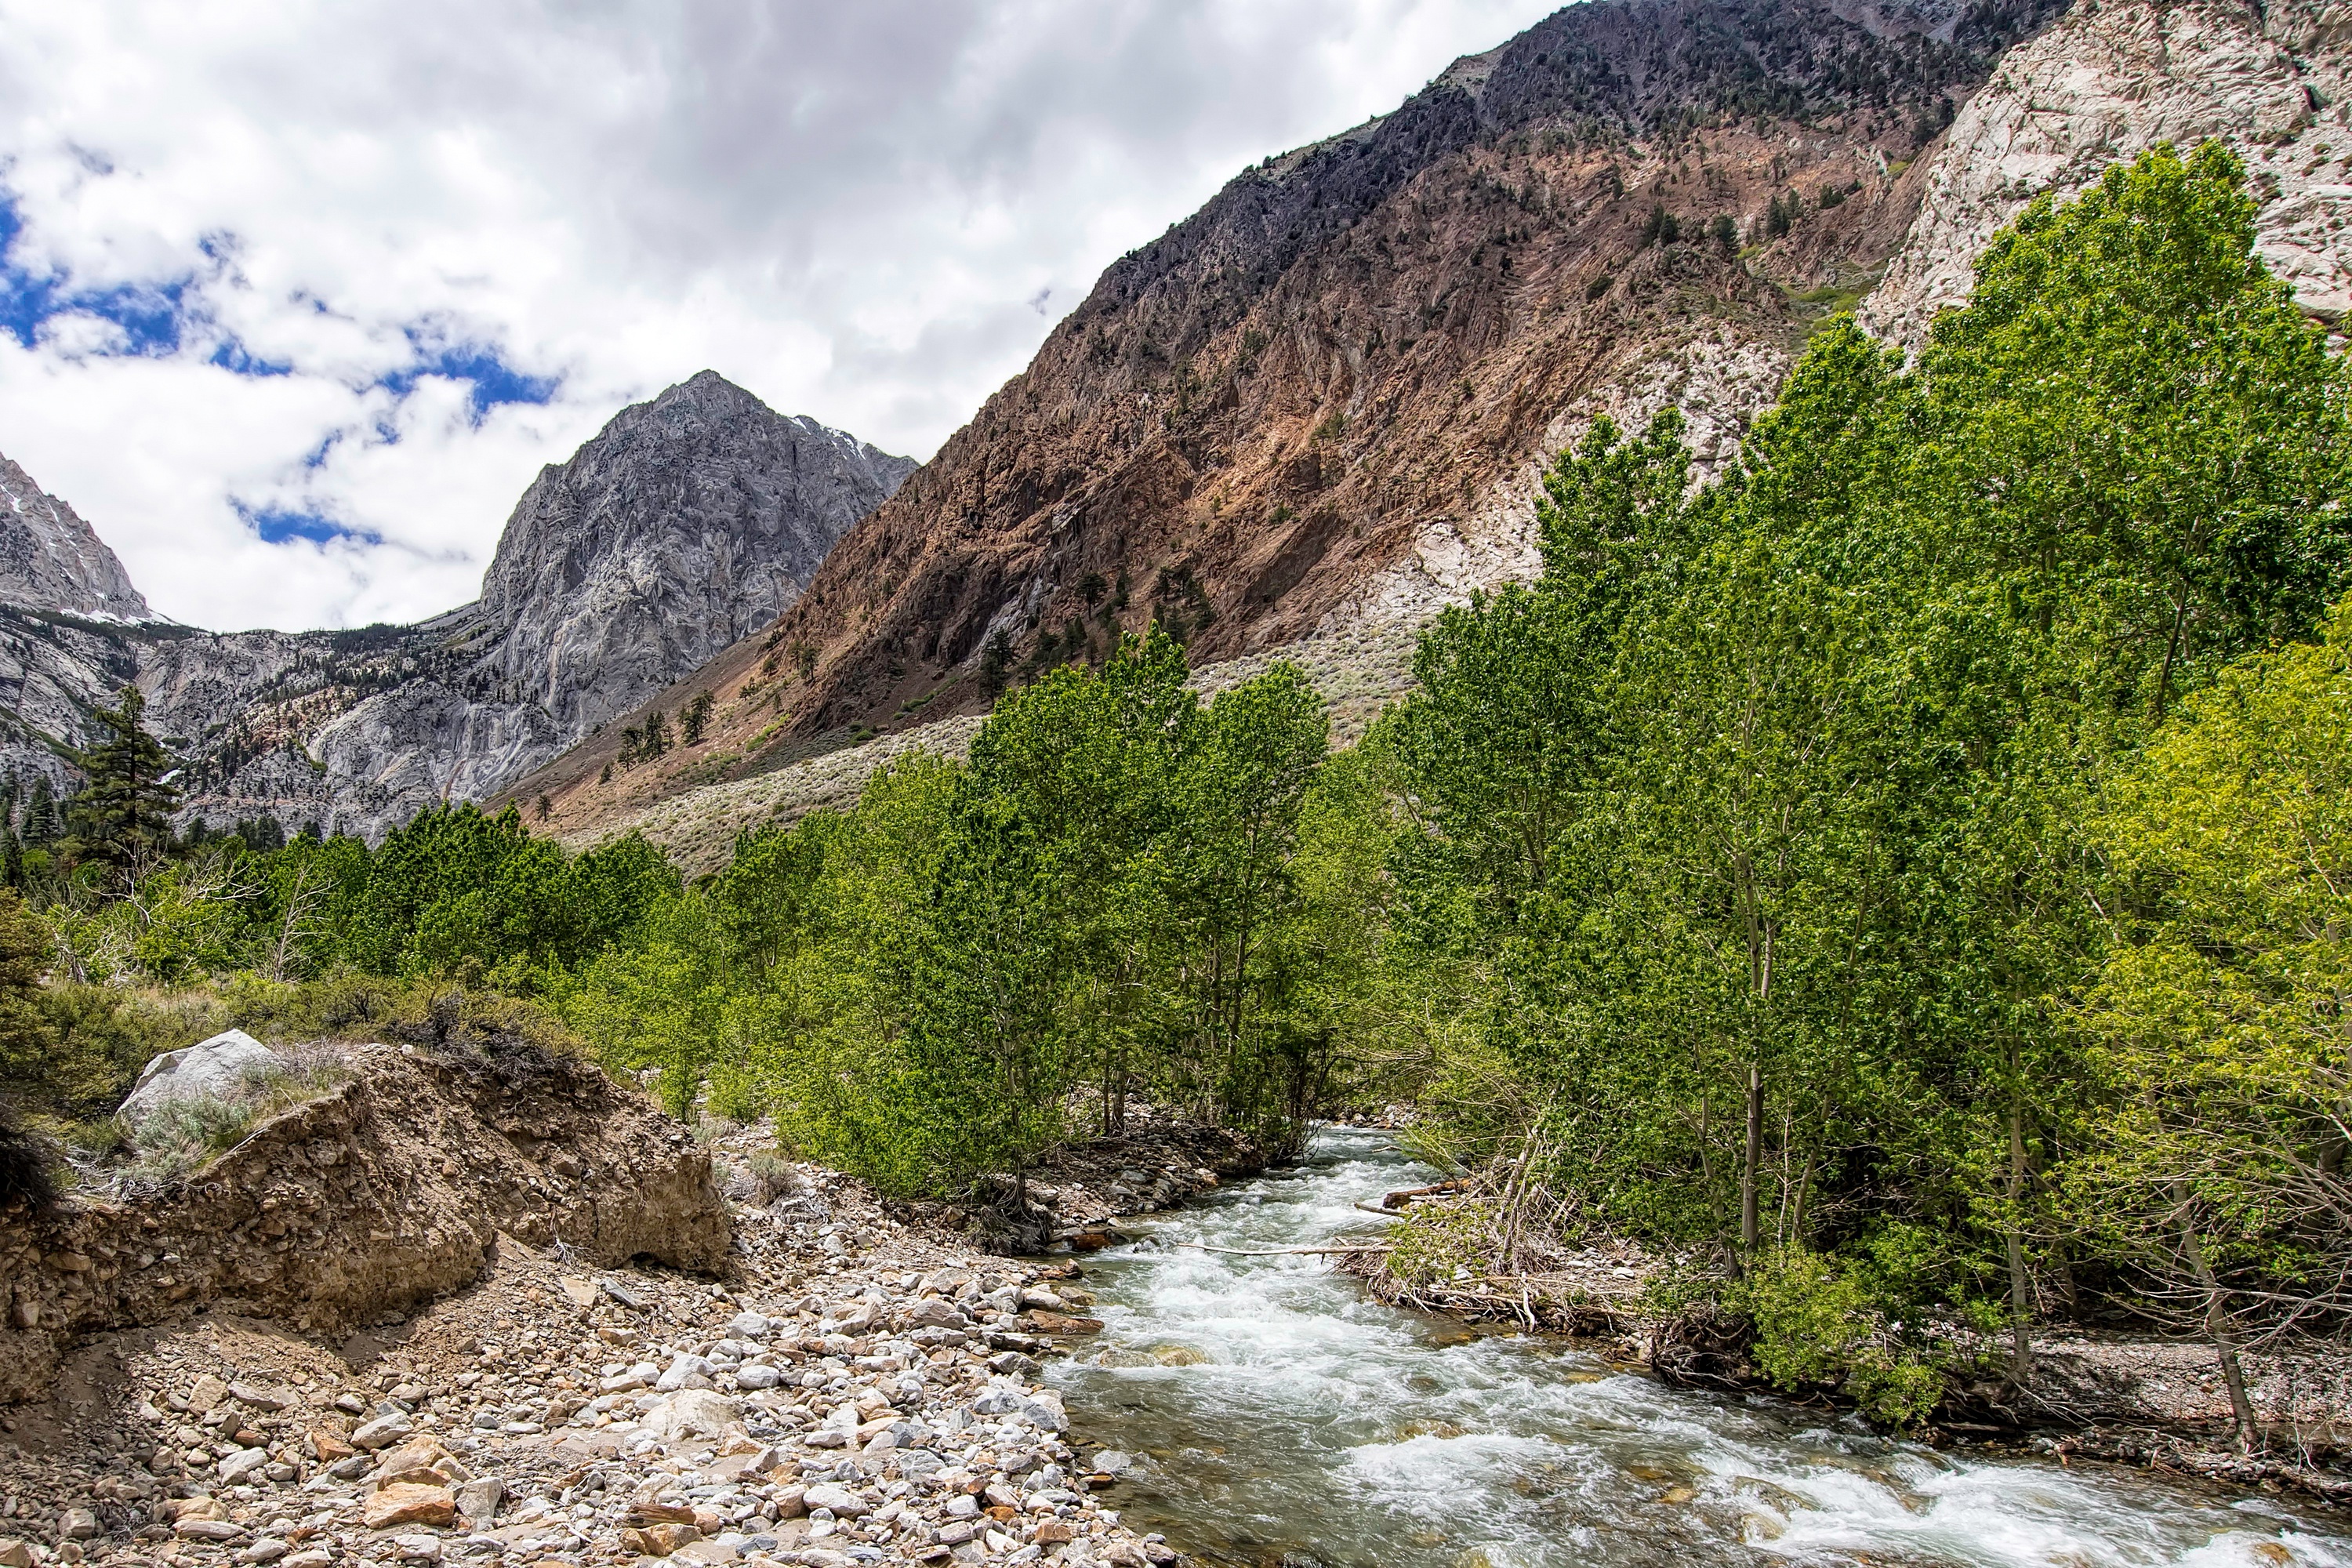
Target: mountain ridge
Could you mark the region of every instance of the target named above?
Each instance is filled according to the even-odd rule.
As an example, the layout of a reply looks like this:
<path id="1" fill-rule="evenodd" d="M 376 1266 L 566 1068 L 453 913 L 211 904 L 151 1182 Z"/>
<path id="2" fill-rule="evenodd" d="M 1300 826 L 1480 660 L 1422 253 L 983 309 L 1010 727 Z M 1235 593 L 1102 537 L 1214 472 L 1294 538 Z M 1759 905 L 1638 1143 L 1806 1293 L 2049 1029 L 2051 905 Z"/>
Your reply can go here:
<path id="1" fill-rule="evenodd" d="M 1859 289 L 1902 240 L 1919 196 L 1903 166 L 1949 118 L 1948 93 L 1990 73 L 1994 46 L 2040 28 L 2053 5 L 1833 7 L 1806 0 L 1610 0 L 1565 9 L 1496 48 L 1455 62 L 1394 112 L 1242 171 L 1193 215 L 1112 264 L 1035 355 L 893 498 L 845 538 L 793 607 L 689 679 L 718 696 L 712 743 L 698 753 L 632 765 L 608 740 L 594 740 L 513 787 L 552 798 L 563 832 L 623 819 L 681 788 L 755 775 L 793 753 L 985 706 L 981 664 L 1000 637 L 1022 669 L 1103 650 L 1154 616 L 1178 624 L 1200 660 L 1230 660 L 1296 640 L 1418 570 L 1422 545 L 1475 533 L 1581 420 L 1665 380 L 1722 386 L 1721 406 L 1695 420 L 1718 456 L 1736 447 L 1743 411 L 1767 400 L 1829 293 Z M 1788 234 L 1764 234 L 1765 211 L 1801 190 L 1806 217 Z"/>
<path id="2" fill-rule="evenodd" d="M 545 466 L 507 519 L 479 599 L 415 625 L 334 631 L 217 633 L 73 608 L 64 599 L 0 606 L 0 689 L 12 698 L 0 734 L 0 768 L 69 784 L 66 757 L 94 710 L 129 680 L 147 695 L 149 721 L 186 760 L 182 819 L 224 823 L 258 817 L 376 836 L 426 805 L 485 796 L 645 698 L 791 601 L 839 534 L 892 491 L 914 465 L 809 418 L 782 416 L 709 370 L 619 413 L 567 460 Z M 133 596 L 127 574 L 85 522 L 79 526 Z"/>
<path id="3" fill-rule="evenodd" d="M 44 491 L 18 464 L 0 454 L 0 604 L 26 610 L 136 622 L 158 620 L 114 553 L 67 502 Z"/>

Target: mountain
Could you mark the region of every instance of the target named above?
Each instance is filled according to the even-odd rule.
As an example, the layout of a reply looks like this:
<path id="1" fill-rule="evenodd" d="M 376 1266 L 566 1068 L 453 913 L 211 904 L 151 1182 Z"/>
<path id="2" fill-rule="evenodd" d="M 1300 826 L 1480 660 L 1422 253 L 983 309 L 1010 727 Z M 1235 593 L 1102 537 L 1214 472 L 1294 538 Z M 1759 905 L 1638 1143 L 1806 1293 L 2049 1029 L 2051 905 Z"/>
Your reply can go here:
<path id="1" fill-rule="evenodd" d="M 718 709 L 708 744 L 627 766 L 608 731 L 514 786 L 554 800 L 558 826 L 579 842 L 638 825 L 708 860 L 739 826 L 844 795 L 877 760 L 919 743 L 958 750 L 985 702 L 986 648 L 1001 634 L 1017 678 L 1054 659 L 1100 653 L 1157 614 L 1180 625 L 1211 687 L 1280 653 L 1301 659 L 1352 722 L 1405 687 L 1412 633 L 1444 605 L 1534 571 L 1534 475 L 1601 412 L 1636 425 L 1669 403 L 1684 410 L 1701 474 L 1718 470 L 1822 319 L 1853 309 L 1871 330 L 1916 347 L 1935 310 L 1966 298 L 1977 250 L 2041 190 L 2067 195 L 2154 142 L 2223 138 L 2249 163 L 2265 258 L 2315 316 L 2352 309 L 2352 24 L 2315 0 L 1885 5 L 1805 0 L 1591 0 L 1448 69 L 1393 113 L 1242 173 L 1195 215 L 1114 264 L 1032 360 L 892 500 L 846 536 L 791 610 L 651 701 L 712 689 Z"/>
<path id="2" fill-rule="evenodd" d="M 1685 408 L 1705 462 L 1734 452 L 1747 414 L 1769 399 L 1812 323 L 1861 297 L 1910 227 L 1925 182 L 1916 163 L 2006 49 L 2046 24 L 2053 4 L 1862 5 L 1805 0 L 1600 0 L 1566 8 L 1495 50 L 1458 61 L 1394 112 L 1241 173 L 1194 216 L 1115 263 L 1017 374 L 887 503 L 845 538 L 795 606 L 660 699 L 711 689 L 719 714 L 706 749 L 626 767 L 608 733 L 517 786 L 552 796 L 567 832 L 622 821 L 688 786 L 747 779 L 807 752 L 986 705 L 982 667 L 1000 637 L 1017 671 L 1105 647 L 1155 616 L 1181 625 L 1196 661 L 1245 658 L 1366 619 L 1417 624 L 1443 602 L 1530 566 L 1532 473 L 1598 411 L 1640 419 L 1669 400 Z"/>
<path id="3" fill-rule="evenodd" d="M 18 465 L 0 455 L 0 605 L 38 612 L 139 621 L 155 618 L 115 555 L 68 503 L 43 491 Z"/>
<path id="4" fill-rule="evenodd" d="M 79 577 L 50 564 L 5 578 L 39 583 L 46 595 L 0 597 L 0 690 L 13 721 L 0 726 L 0 767 L 67 782 L 58 751 L 79 740 L 92 706 L 109 701 L 126 679 L 143 690 L 151 721 L 185 760 L 184 816 L 219 823 L 270 815 L 290 828 L 311 824 L 376 835 L 424 806 L 444 799 L 480 798 L 592 734 L 796 599 L 835 542 L 911 472 L 911 462 L 806 418 L 780 415 L 710 371 L 623 411 L 565 464 L 551 465 L 530 486 L 509 516 L 479 600 L 415 626 L 341 631 L 212 633 L 71 602 L 58 584 L 110 584 L 121 603 L 148 616 L 118 562 L 64 503 L 44 498 L 28 479 L 10 493 L 37 498 L 45 537 L 80 546 Z"/>
<path id="5" fill-rule="evenodd" d="M 895 490 L 917 465 L 806 418 L 786 418 L 708 370 L 649 404 L 626 408 L 568 463 L 544 470 L 515 508 L 484 581 L 479 613 L 503 634 L 481 659 L 512 692 L 541 707 L 567 732 L 604 722 L 791 606 L 841 535 Z"/>

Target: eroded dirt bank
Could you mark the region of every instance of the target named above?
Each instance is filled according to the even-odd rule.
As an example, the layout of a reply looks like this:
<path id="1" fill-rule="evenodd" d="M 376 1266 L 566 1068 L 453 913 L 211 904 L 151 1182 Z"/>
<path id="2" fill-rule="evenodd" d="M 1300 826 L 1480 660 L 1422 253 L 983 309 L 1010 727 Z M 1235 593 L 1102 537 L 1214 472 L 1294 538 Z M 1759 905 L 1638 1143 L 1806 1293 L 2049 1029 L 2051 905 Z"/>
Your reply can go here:
<path id="1" fill-rule="evenodd" d="M 87 1332 L 168 1321 L 200 1308 L 268 1317 L 331 1333 L 450 1291 L 479 1277 L 499 1232 L 543 1247 L 560 1242 L 586 1262 L 614 1265 L 641 1255 L 685 1269 L 718 1269 L 726 1258 L 730 1227 L 705 1152 L 678 1124 L 586 1062 L 527 1047 L 490 1051 L 374 1045 L 349 1048 L 350 1078 L 319 1098 L 269 1118 L 192 1180 L 146 1196 L 78 1196 L 50 1213 L 0 1212 L 0 1284 L 8 1309 L 0 1327 L 0 1404 L 39 1394 L 63 1347 Z"/>
<path id="2" fill-rule="evenodd" d="M 665 1557 L 698 1563 L 923 1562 L 1170 1563 L 1175 1552 L 1118 1523 L 1124 1456 L 1088 1447 L 1041 1377 L 1043 1361 L 1093 1329 L 1081 1261 L 1017 1263 L 984 1250 L 991 1236 L 961 1214 L 887 1204 L 837 1173 L 754 1158 L 770 1138 L 750 1128 L 703 1147 L 627 1089 L 566 1079 L 557 1105 L 536 1109 L 425 1054 L 374 1048 L 344 1089 L 267 1124 L 184 1192 L 154 1202 L 93 1205 L 52 1220 L 39 1245 L 85 1247 L 89 1268 L 47 1268 L 36 1303 L 47 1370 L 0 1416 L 0 1563 L 364 1565 L 457 1562 L 580 1565 Z M 1124 1141 L 1078 1147 L 1039 1174 L 1040 1226 L 1088 1246 L 1120 1214 L 1181 1201 L 1247 1159 L 1216 1139 L 1156 1138 L 1147 1121 Z M 232 1244 L 201 1273 L 166 1262 L 152 1236 L 191 1237 L 205 1215 L 229 1215 Z M 112 1311 L 124 1328 L 76 1333 Z"/>

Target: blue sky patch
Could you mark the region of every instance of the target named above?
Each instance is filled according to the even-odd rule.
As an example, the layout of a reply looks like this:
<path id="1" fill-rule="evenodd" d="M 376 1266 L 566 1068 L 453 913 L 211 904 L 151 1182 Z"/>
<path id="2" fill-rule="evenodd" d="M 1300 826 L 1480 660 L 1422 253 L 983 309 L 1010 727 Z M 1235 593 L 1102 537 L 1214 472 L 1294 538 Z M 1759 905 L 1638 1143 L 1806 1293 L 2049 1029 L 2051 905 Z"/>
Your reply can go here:
<path id="1" fill-rule="evenodd" d="M 200 274 L 216 279 L 233 268 L 236 242 L 229 235 L 209 235 L 198 245 L 205 265 L 162 281 L 118 285 L 101 289 L 76 288 L 69 278 L 35 273 L 22 265 L 14 252 L 25 223 L 13 194 L 0 187 L 0 327 L 28 349 L 37 345 L 43 328 L 55 318 L 74 314 L 94 315 L 114 325 L 121 334 L 120 346 L 108 352 L 146 357 L 174 356 L 188 343 L 213 343 L 206 362 L 240 376 L 270 377 L 294 374 L 294 364 L 257 354 L 211 320 L 201 300 Z M 469 339 L 454 339 L 436 323 L 421 323 L 402 329 L 414 356 L 411 364 L 379 376 L 373 384 L 404 399 L 425 375 L 467 383 L 470 422 L 478 426 L 491 408 L 509 404 L 546 405 L 557 395 L 561 378 L 529 375 L 506 363 L 498 346 Z M 386 426 L 378 432 L 385 440 L 397 440 L 397 434 Z M 312 299 L 312 308 L 325 313 L 327 302 Z"/>
<path id="2" fill-rule="evenodd" d="M 73 314 L 91 315 L 113 324 L 121 333 L 121 346 L 110 352 L 143 357 L 164 357 L 180 353 L 191 325 L 204 325 L 202 311 L 191 294 L 197 277 L 194 269 L 162 281 L 122 284 L 97 289 L 75 288 L 68 278 L 33 273 L 18 262 L 14 250 L 25 225 L 13 195 L 0 189 L 0 326 L 27 349 L 36 346 L 44 326 L 57 317 Z M 210 356 L 213 362 L 243 374 L 281 374 L 289 369 L 253 356 L 232 338 L 225 338 Z M 216 247 L 207 242 L 204 253 L 217 265 Z"/>
<path id="3" fill-rule="evenodd" d="M 560 378 L 531 376 L 506 364 L 496 346 L 470 341 L 446 342 L 423 327 L 403 329 L 418 356 L 414 365 L 379 377 L 375 384 L 404 398 L 421 378 L 429 375 L 468 382 L 471 422 L 478 426 L 493 406 L 514 404 L 540 405 L 551 402 L 560 385 Z"/>
<path id="4" fill-rule="evenodd" d="M 298 540 L 322 544 L 343 540 L 369 545 L 383 544 L 382 536 L 370 530 L 352 527 L 318 511 L 277 506 L 254 507 L 244 501 L 231 501 L 242 521 L 266 543 L 283 544 Z"/>

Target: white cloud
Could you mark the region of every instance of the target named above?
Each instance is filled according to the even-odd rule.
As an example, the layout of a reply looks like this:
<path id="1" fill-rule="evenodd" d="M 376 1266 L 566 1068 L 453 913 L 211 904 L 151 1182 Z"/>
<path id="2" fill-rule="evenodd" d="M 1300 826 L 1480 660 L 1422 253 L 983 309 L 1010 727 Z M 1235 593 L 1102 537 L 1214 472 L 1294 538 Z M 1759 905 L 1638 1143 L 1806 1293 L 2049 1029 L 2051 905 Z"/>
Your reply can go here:
<path id="1" fill-rule="evenodd" d="M 1105 264 L 1182 217 L 1247 163 L 1389 110 L 1461 53 L 1492 47 L 1551 8 L 1540 0 L 774 0 L 741 5 L 222 0 L 186 5 L 0 0 L 0 182 L 23 224 L 7 260 L 59 300 L 130 292 L 47 318 L 30 348 L 0 331 L 0 447 L 98 526 L 158 610 L 205 626 L 342 625 L 422 616 L 472 597 L 509 509 L 541 463 L 562 460 L 617 408 L 709 365 L 788 412 L 810 414 L 891 449 L 925 457 L 1029 355 Z M 488 345 L 512 372 L 557 383 L 551 402 L 474 407 L 470 383 L 416 374 L 442 346 Z M 333 519 L 352 538 L 264 543 L 247 518 L 268 510 Z M 177 288 L 178 347 L 158 350 L 153 333 Z M 248 375 L 211 362 L 233 349 L 285 373 Z"/>

